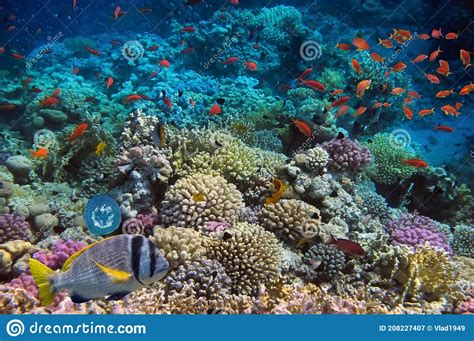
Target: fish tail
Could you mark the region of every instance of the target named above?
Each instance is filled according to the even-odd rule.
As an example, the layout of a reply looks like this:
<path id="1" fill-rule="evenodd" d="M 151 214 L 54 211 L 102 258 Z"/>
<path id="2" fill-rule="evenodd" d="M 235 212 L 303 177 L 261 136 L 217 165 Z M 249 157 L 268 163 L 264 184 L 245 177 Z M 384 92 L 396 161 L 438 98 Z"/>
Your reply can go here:
<path id="1" fill-rule="evenodd" d="M 29 263 L 30 270 L 35 281 L 39 288 L 39 294 L 42 300 L 43 306 L 48 306 L 53 300 L 56 294 L 55 290 L 51 283 L 50 278 L 54 271 L 42 263 L 35 259 L 30 258 Z"/>

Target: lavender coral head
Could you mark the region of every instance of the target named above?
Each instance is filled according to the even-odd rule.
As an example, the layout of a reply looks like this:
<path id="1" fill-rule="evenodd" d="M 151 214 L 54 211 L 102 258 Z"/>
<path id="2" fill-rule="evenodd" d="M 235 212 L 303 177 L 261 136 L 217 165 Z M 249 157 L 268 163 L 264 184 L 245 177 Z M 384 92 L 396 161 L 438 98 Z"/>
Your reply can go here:
<path id="1" fill-rule="evenodd" d="M 53 246 L 51 251 L 46 251 L 42 250 L 35 253 L 32 257 L 37 260 L 54 270 L 61 268 L 65 261 L 72 255 L 86 246 L 87 244 L 81 241 L 68 240 L 66 241 L 59 239 Z"/>
<path id="2" fill-rule="evenodd" d="M 414 248 L 419 245 L 423 245 L 426 243 L 432 247 L 444 250 L 451 254 L 452 251 L 448 244 L 446 236 L 438 229 L 437 229 L 435 221 L 431 220 L 430 218 L 413 214 L 406 214 L 396 220 L 392 220 L 388 222 L 387 229 L 391 237 L 391 241 L 393 245 L 407 245 Z"/>
<path id="3" fill-rule="evenodd" d="M 323 146 L 330 156 L 330 165 L 338 170 L 351 170 L 355 171 L 371 163 L 371 154 L 368 148 L 362 147 L 355 141 L 345 138 L 340 139 L 334 139 L 323 144 Z"/>
<path id="4" fill-rule="evenodd" d="M 11 240 L 21 240 L 32 241 L 32 235 L 28 221 L 22 216 L 14 214 L 5 213 L 5 214 L 0 215 L 0 243 L 4 243 Z"/>

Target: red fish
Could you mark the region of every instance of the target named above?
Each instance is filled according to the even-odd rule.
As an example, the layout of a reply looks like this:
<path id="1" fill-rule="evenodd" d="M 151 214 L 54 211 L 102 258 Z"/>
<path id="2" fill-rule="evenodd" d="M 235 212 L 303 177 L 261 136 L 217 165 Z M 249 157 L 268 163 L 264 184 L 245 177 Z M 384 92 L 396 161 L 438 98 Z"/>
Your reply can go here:
<path id="1" fill-rule="evenodd" d="M 189 103 L 190 103 L 192 108 L 194 108 L 195 104 L 194 100 L 191 98 L 189 99 Z"/>
<path id="2" fill-rule="evenodd" d="M 169 61 L 165 59 L 164 59 L 160 61 L 159 64 L 161 66 L 167 68 L 171 66 L 169 65 L 171 65 Z"/>
<path id="3" fill-rule="evenodd" d="M 186 55 L 191 54 L 195 51 L 194 47 L 188 47 L 184 49 L 181 52 L 181 53 Z"/>
<path id="4" fill-rule="evenodd" d="M 304 70 L 300 76 L 298 76 L 298 79 L 303 79 L 307 78 L 312 72 L 313 70 L 314 69 L 310 67 L 305 70 Z"/>
<path id="5" fill-rule="evenodd" d="M 453 94 L 454 94 L 454 89 L 450 89 L 452 90 L 442 90 L 437 93 L 435 97 L 440 98 L 445 98 Z"/>
<path id="6" fill-rule="evenodd" d="M 101 54 L 101 52 L 97 50 L 90 47 L 86 47 L 86 50 L 90 53 L 96 56 L 100 56 Z"/>
<path id="7" fill-rule="evenodd" d="M 411 61 L 413 63 L 419 63 L 427 59 L 428 57 L 428 56 L 424 54 L 421 54 L 416 57 L 416 58 Z"/>
<path id="8" fill-rule="evenodd" d="M 344 92 L 344 90 L 342 89 L 338 89 L 334 90 L 334 91 L 329 94 L 333 96 L 340 94 Z"/>
<path id="9" fill-rule="evenodd" d="M 441 51 L 439 46 L 438 49 L 434 51 L 430 54 L 429 59 L 430 62 L 434 60 L 438 57 L 441 52 L 443 52 L 442 49 Z"/>
<path id="10" fill-rule="evenodd" d="M 39 93 L 43 91 L 39 88 L 33 86 L 30 90 L 30 92 L 35 93 Z"/>
<path id="11" fill-rule="evenodd" d="M 379 38 L 379 41 L 378 45 L 380 45 L 385 48 L 393 48 L 393 44 L 391 40 L 389 39 L 385 39 L 383 40 Z"/>
<path id="12" fill-rule="evenodd" d="M 440 83 L 440 80 L 436 75 L 430 74 L 425 73 L 425 77 L 431 82 L 429 83 L 438 84 Z"/>
<path id="13" fill-rule="evenodd" d="M 10 110 L 14 110 L 16 107 L 16 105 L 8 103 L 4 103 L 6 104 L 0 104 L 0 110 L 6 110 L 4 111 Z"/>
<path id="14" fill-rule="evenodd" d="M 376 62 L 384 63 L 385 59 L 381 55 L 376 52 L 372 52 L 370 55 L 371 59 Z"/>
<path id="15" fill-rule="evenodd" d="M 218 115 L 222 113 L 221 107 L 217 104 L 215 104 L 210 108 L 209 113 L 210 116 Z"/>
<path id="16" fill-rule="evenodd" d="M 313 90 L 320 91 L 325 91 L 326 89 L 326 87 L 321 83 L 317 81 L 313 80 L 302 80 L 301 84 L 302 83 L 305 86 L 312 88 Z"/>
<path id="17" fill-rule="evenodd" d="M 153 9 L 149 8 L 140 8 L 142 9 L 138 9 L 138 12 L 142 14 L 145 14 L 153 11 Z"/>
<path id="18" fill-rule="evenodd" d="M 410 120 L 414 119 L 413 118 L 413 111 L 409 108 L 405 106 L 403 106 L 404 113 L 406 118 Z"/>
<path id="19" fill-rule="evenodd" d="M 297 119 L 293 121 L 294 124 L 301 133 L 307 137 L 311 137 L 312 135 L 312 129 L 307 123 L 302 120 L 298 119 Z"/>
<path id="20" fill-rule="evenodd" d="M 156 51 L 159 47 L 159 45 L 155 45 L 157 44 L 153 45 L 148 48 L 147 47 L 147 51 Z"/>
<path id="21" fill-rule="evenodd" d="M 326 244 L 333 245 L 339 250 L 345 253 L 354 256 L 364 256 L 368 253 L 363 249 L 361 245 L 353 241 L 346 239 L 337 239 L 331 234 L 329 239 L 326 243 Z"/>
<path id="22" fill-rule="evenodd" d="M 355 39 L 354 37 L 352 44 L 357 47 L 357 49 L 358 51 L 363 50 L 369 50 L 370 48 L 369 43 L 368 45 L 367 41 L 362 38 L 356 37 Z"/>
<path id="23" fill-rule="evenodd" d="M 171 108 L 173 104 L 172 103 L 171 99 L 169 97 L 165 97 L 164 96 L 163 101 L 168 108 Z"/>
<path id="24" fill-rule="evenodd" d="M 52 94 L 51 96 L 57 98 L 59 95 L 61 91 L 60 88 L 56 88 Z"/>
<path id="25" fill-rule="evenodd" d="M 447 40 L 454 40 L 458 38 L 459 34 L 459 32 L 455 33 L 456 32 L 450 32 L 446 34 L 444 38 Z"/>
<path id="26" fill-rule="evenodd" d="M 231 65 L 237 62 L 240 59 L 237 57 L 233 56 L 231 57 L 230 57 L 223 61 L 222 64 L 227 65 Z"/>
<path id="27" fill-rule="evenodd" d="M 53 96 L 48 96 L 50 97 L 47 97 L 40 102 L 40 105 L 42 108 L 49 107 L 53 106 L 59 103 L 59 99 Z"/>
<path id="28" fill-rule="evenodd" d="M 79 67 L 75 67 L 72 71 L 73 74 L 78 74 L 80 70 Z"/>
<path id="29" fill-rule="evenodd" d="M 9 55 L 15 59 L 20 60 L 24 60 L 25 58 L 25 56 L 17 53 L 12 53 Z"/>
<path id="30" fill-rule="evenodd" d="M 356 110 L 354 114 L 356 117 L 361 115 L 366 112 L 367 108 L 367 107 L 362 106 L 360 107 Z"/>
<path id="31" fill-rule="evenodd" d="M 189 32 L 191 33 L 196 31 L 196 28 L 192 26 L 187 26 L 183 28 L 182 27 L 181 32 Z"/>
<path id="32" fill-rule="evenodd" d="M 342 105 L 344 106 L 341 106 L 335 116 L 337 118 L 341 116 L 346 114 L 350 108 L 350 107 L 346 105 Z"/>
<path id="33" fill-rule="evenodd" d="M 0 47 L 0 54 L 3 54 L 6 50 L 4 47 Z"/>
<path id="34" fill-rule="evenodd" d="M 9 26 L 5 29 L 9 32 L 14 31 L 16 28 L 16 26 L 12 25 Z"/>
<path id="35" fill-rule="evenodd" d="M 406 64 L 402 62 L 399 62 L 397 63 L 390 69 L 394 72 L 399 72 L 403 71 L 406 67 Z"/>
<path id="36" fill-rule="evenodd" d="M 113 78 L 112 77 L 108 77 L 106 84 L 106 89 L 110 88 L 113 84 L 114 82 Z"/>
<path id="37" fill-rule="evenodd" d="M 431 38 L 431 36 L 425 33 L 423 33 L 419 35 L 418 38 L 422 40 L 427 40 Z"/>
<path id="38" fill-rule="evenodd" d="M 464 67 L 464 69 L 466 69 L 471 66 L 472 66 L 471 61 L 470 52 L 462 49 L 460 51 L 460 58 L 462 63 Z"/>
<path id="39" fill-rule="evenodd" d="M 359 82 L 356 87 L 356 97 L 361 98 L 364 94 L 366 90 L 370 87 L 372 81 L 370 80 L 363 80 Z"/>
<path id="40" fill-rule="evenodd" d="M 118 5 L 115 9 L 114 14 L 114 18 L 117 19 L 118 19 L 119 15 L 121 11 L 120 7 Z"/>
<path id="41" fill-rule="evenodd" d="M 439 38 L 443 37 L 441 30 L 441 29 L 440 27 L 437 31 L 437 29 L 433 29 L 431 35 L 432 37 L 436 39 L 441 39 Z"/>
<path id="42" fill-rule="evenodd" d="M 456 129 L 454 128 L 449 126 L 443 125 L 436 125 L 438 126 L 433 127 L 437 130 L 445 132 L 451 133 Z"/>
<path id="43" fill-rule="evenodd" d="M 134 102 L 140 100 L 148 100 L 150 99 L 146 96 L 139 94 L 132 94 L 127 96 L 123 99 L 124 104 L 125 103 L 129 103 Z"/>
<path id="44" fill-rule="evenodd" d="M 256 63 L 252 61 L 247 61 L 244 63 L 246 68 L 250 71 L 257 71 L 258 67 L 257 63 Z"/>
<path id="45" fill-rule="evenodd" d="M 37 149 L 39 150 L 33 151 L 31 153 L 31 157 L 34 158 L 43 158 L 47 156 L 48 154 L 48 153 L 47 149 L 43 147 L 44 148 Z"/>
<path id="46" fill-rule="evenodd" d="M 88 124 L 86 123 L 80 123 L 75 129 L 69 138 L 69 142 L 71 142 L 75 140 L 84 134 L 88 127 Z"/>
<path id="47" fill-rule="evenodd" d="M 350 97 L 348 96 L 343 96 L 333 102 L 330 107 L 332 108 L 341 106 L 346 104 L 350 99 Z"/>
<path id="48" fill-rule="evenodd" d="M 337 43 L 335 47 L 341 50 L 345 51 L 349 51 L 351 49 L 351 45 L 350 44 L 342 43 Z"/>
<path id="49" fill-rule="evenodd" d="M 23 87 L 27 87 L 33 79 L 33 77 L 29 76 L 31 77 L 29 77 L 23 81 Z"/>
<path id="50" fill-rule="evenodd" d="M 424 160 L 418 159 L 413 158 L 413 159 L 402 160 L 402 163 L 407 165 L 412 166 L 416 168 L 425 168 L 429 166 Z"/>
<path id="51" fill-rule="evenodd" d="M 361 68 L 359 63 L 356 59 L 352 59 L 351 61 L 353 69 L 359 74 L 361 74 Z"/>
<path id="52" fill-rule="evenodd" d="M 423 117 L 434 113 L 435 109 L 434 107 L 430 109 L 423 109 L 418 112 L 419 116 L 422 116 Z"/>
<path id="53" fill-rule="evenodd" d="M 413 98 L 421 98 L 421 96 L 417 91 L 411 90 L 413 91 L 410 91 L 406 94 L 409 94 L 407 95 Z"/>
<path id="54" fill-rule="evenodd" d="M 238 6 L 239 4 L 239 0 L 229 0 L 229 3 L 234 6 Z"/>
<path id="55" fill-rule="evenodd" d="M 76 10 L 77 0 L 72 0 L 72 6 L 74 13 Z"/>

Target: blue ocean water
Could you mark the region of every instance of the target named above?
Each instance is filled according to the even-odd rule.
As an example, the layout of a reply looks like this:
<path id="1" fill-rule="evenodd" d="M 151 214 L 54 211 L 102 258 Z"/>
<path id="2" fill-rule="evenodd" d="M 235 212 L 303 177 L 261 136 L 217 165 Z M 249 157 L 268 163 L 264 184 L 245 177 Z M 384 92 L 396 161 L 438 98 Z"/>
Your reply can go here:
<path id="1" fill-rule="evenodd" d="M 208 310 L 223 296 L 241 307 L 224 307 L 233 313 L 391 313 L 448 313 L 473 311 L 472 283 L 473 231 L 473 99 L 474 5 L 472 1 L 362 0 L 307 1 L 193 0 L 125 1 L 81 0 L 0 1 L 0 172 L 3 215 L 1 243 L 20 240 L 28 244 L 0 272 L 3 287 L 35 288 L 24 259 L 40 251 L 56 255 L 57 239 L 90 243 L 98 239 L 83 220 L 85 203 L 95 195 L 108 195 L 120 208 L 122 227 L 113 233 L 144 233 L 174 262 L 167 280 L 153 289 L 176 301 L 185 284 L 191 285 L 195 298 L 205 297 Z M 143 311 L 124 300 L 120 312 L 165 312 L 169 305 Z M 310 309 L 287 292 L 311 301 L 326 300 L 328 305 Z M 28 311 L 51 312 L 41 307 L 39 293 L 26 290 L 36 303 Z M 424 267 L 447 273 L 444 279 L 412 269 Z M 221 283 L 214 288 L 192 287 L 204 279 Z M 66 312 L 84 312 L 85 307 L 71 304 Z M 134 292 L 135 300 L 145 299 L 151 291 Z M 277 303 L 265 307 L 256 302 L 263 297 Z M 237 271 L 230 259 L 242 264 L 253 263 Z M 172 312 L 198 313 L 203 311 L 181 308 Z M 358 294 L 366 289 L 374 296 L 362 298 Z M 338 306 L 339 299 L 348 299 L 347 305 Z M 440 308 L 433 302 L 450 302 Z M 402 275 L 392 269 L 400 264 Z M 61 249 L 60 259 L 69 253 Z M 374 309 L 374 301 L 384 308 Z M 379 290 L 384 298 L 372 293 Z"/>

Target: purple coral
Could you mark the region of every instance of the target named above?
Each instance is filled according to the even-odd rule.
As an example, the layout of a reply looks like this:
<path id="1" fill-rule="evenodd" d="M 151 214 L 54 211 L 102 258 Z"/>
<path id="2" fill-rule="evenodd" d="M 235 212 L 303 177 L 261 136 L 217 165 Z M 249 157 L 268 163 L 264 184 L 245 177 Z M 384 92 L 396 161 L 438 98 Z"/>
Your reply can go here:
<path id="1" fill-rule="evenodd" d="M 23 216 L 18 215 L 14 214 L 5 213 L 5 214 L 0 215 L 0 244 L 12 240 L 21 240 L 32 241 L 32 235 L 30 229 L 30 225 Z"/>
<path id="2" fill-rule="evenodd" d="M 35 253 L 32 257 L 37 260 L 54 270 L 61 268 L 65 261 L 73 254 L 88 245 L 81 241 L 68 240 L 66 241 L 59 239 L 53 246 L 51 251 L 45 251 L 43 250 Z"/>
<path id="3" fill-rule="evenodd" d="M 230 224 L 226 222 L 212 221 L 210 221 L 206 223 L 206 227 L 205 229 L 209 232 L 222 232 L 226 230 L 231 227 L 231 224 Z"/>
<path id="4" fill-rule="evenodd" d="M 323 144 L 323 148 L 327 151 L 330 157 L 330 165 L 338 170 L 343 170 L 350 169 L 354 171 L 371 163 L 371 154 L 368 148 L 362 147 L 355 141 L 345 138 L 342 139 L 334 139 Z"/>
<path id="5" fill-rule="evenodd" d="M 408 245 L 414 249 L 417 245 L 423 245 L 427 243 L 432 247 L 444 250 L 451 255 L 452 251 L 448 244 L 447 238 L 436 226 L 436 222 L 427 217 L 411 214 L 406 214 L 396 220 L 392 220 L 388 222 L 387 230 L 391 236 L 391 241 L 393 245 Z"/>

